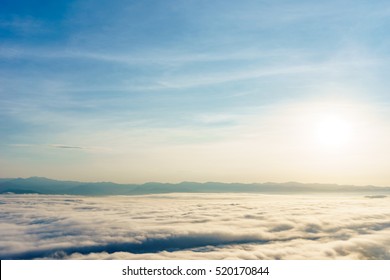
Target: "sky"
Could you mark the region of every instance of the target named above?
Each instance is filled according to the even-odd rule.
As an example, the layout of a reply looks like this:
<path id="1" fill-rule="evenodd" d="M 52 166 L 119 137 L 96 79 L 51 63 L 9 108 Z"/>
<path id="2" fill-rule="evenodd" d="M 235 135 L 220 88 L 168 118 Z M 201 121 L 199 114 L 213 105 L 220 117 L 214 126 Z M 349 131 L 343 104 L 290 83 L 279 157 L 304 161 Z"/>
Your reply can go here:
<path id="1" fill-rule="evenodd" d="M 193 181 L 248 182 L 285 182 L 289 181 L 389 186 L 390 98 L 389 88 L 390 6 L 389 1 L 190 1 L 87 1 L 1 0 L 0 19 L 0 177 L 20 177 L 39 176 L 67 180 L 139 183 L 152 181 L 169 182 Z"/>

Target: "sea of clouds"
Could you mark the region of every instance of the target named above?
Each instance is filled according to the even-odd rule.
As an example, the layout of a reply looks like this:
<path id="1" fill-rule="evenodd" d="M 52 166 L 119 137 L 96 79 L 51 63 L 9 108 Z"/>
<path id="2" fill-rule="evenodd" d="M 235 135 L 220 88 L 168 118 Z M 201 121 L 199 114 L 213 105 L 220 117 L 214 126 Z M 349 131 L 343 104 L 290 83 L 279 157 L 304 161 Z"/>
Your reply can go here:
<path id="1" fill-rule="evenodd" d="M 161 195 L 94 197 L 37 195 L 0 195 L 0 259 L 390 259 L 390 198 L 383 196 L 366 196 L 357 194 L 341 195 L 272 195 L 250 194 L 169 194 Z"/>

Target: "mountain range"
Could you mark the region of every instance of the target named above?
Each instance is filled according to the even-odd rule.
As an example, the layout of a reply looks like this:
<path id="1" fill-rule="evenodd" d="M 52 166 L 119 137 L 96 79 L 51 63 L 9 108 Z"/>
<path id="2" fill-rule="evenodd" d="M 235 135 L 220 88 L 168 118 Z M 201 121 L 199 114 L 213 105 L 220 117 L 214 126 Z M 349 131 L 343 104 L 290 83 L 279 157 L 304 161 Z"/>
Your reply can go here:
<path id="1" fill-rule="evenodd" d="M 327 184 L 306 184 L 294 182 L 280 183 L 253 183 L 249 184 L 239 183 L 227 183 L 209 182 L 205 183 L 189 182 L 183 182 L 175 184 L 171 183 L 162 183 L 154 182 L 142 184 L 118 184 L 110 182 L 91 182 L 91 183 L 71 181 L 62 181 L 39 177 L 31 177 L 29 178 L 0 178 L 0 194 L 40 194 L 63 195 L 134 195 L 153 194 L 176 193 L 284 193 L 288 194 L 299 193 L 315 193 L 319 192 L 326 193 L 346 193 L 355 192 L 378 195 L 379 194 L 390 194 L 390 187 L 362 186 Z"/>

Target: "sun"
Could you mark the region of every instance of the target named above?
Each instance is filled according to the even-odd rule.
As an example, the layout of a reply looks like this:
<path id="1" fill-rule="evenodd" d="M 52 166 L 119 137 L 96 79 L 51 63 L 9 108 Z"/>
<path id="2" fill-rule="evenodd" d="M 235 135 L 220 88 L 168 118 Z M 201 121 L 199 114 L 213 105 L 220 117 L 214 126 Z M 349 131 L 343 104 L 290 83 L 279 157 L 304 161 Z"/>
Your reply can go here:
<path id="1" fill-rule="evenodd" d="M 352 125 L 346 118 L 341 115 L 335 114 L 325 114 L 320 117 L 315 125 L 315 132 L 318 143 L 324 148 L 333 149 L 338 149 L 346 147 L 352 139 Z"/>

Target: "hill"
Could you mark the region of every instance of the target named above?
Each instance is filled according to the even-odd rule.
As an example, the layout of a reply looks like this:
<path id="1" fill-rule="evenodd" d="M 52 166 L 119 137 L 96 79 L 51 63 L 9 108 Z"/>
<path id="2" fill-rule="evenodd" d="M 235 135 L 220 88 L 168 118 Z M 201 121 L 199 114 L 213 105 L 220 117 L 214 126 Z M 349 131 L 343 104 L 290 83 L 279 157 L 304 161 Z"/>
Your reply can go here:
<path id="1" fill-rule="evenodd" d="M 34 193 L 38 194 L 71 195 L 134 195 L 153 194 L 176 193 L 284 193 L 288 194 L 299 193 L 315 193 L 319 192 L 326 193 L 339 193 L 358 192 L 368 194 L 386 194 L 390 193 L 390 187 L 361 186 L 326 184 L 305 184 L 293 182 L 283 183 L 255 183 L 251 184 L 207 182 L 208 183 L 184 182 L 176 184 L 154 182 L 142 184 L 118 184 L 110 182 L 103 182 L 87 183 L 72 181 L 61 181 L 38 177 L 32 177 L 30 178 L 22 178 L 0 179 L 0 194 L 12 193 L 19 194 L 29 194 Z"/>

